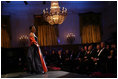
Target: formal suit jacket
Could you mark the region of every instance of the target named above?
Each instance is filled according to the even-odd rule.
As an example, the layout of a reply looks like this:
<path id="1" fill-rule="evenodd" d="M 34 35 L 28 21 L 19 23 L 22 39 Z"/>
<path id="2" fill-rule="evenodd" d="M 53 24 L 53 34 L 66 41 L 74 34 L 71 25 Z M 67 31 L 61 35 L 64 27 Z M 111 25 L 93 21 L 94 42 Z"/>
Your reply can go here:
<path id="1" fill-rule="evenodd" d="M 106 62 L 108 57 L 108 52 L 107 49 L 105 48 L 103 50 L 101 49 L 102 50 L 101 52 L 100 55 L 98 55 L 98 57 L 100 62 Z M 98 54 L 99 54 L 99 53 Z"/>

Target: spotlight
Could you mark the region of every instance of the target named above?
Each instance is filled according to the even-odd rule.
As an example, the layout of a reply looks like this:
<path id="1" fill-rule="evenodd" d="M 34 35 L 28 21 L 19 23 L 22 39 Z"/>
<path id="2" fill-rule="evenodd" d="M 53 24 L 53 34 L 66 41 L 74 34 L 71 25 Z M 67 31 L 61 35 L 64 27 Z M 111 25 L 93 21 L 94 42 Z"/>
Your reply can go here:
<path id="1" fill-rule="evenodd" d="M 10 3 L 10 1 L 5 1 L 8 3 Z"/>
<path id="2" fill-rule="evenodd" d="M 24 1 L 25 5 L 29 4 L 27 2 L 27 1 Z"/>
<path id="3" fill-rule="evenodd" d="M 44 6 L 46 3 L 46 1 L 43 1 Z"/>

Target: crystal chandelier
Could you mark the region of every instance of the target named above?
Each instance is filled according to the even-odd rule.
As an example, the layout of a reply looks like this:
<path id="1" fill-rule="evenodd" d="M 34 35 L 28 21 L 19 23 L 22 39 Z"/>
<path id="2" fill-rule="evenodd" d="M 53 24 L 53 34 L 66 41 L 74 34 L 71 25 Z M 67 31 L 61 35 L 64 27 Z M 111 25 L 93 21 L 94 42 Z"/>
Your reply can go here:
<path id="1" fill-rule="evenodd" d="M 48 8 L 44 9 L 43 12 L 44 19 L 50 24 L 52 25 L 57 24 L 62 24 L 67 14 L 67 9 L 63 7 L 61 11 L 59 5 L 58 1 L 51 1 L 51 5 L 50 12 L 48 12 Z"/>

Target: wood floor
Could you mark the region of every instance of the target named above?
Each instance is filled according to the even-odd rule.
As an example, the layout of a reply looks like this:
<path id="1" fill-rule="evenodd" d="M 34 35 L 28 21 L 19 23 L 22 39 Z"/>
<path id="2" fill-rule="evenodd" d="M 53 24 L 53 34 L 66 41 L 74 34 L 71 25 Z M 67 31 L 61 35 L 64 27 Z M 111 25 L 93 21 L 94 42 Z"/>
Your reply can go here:
<path id="1" fill-rule="evenodd" d="M 47 73 L 43 74 L 29 74 L 25 72 L 24 72 L 10 73 L 2 75 L 0 76 L 3 78 L 91 78 L 87 75 L 74 73 L 63 71 L 48 71 Z"/>

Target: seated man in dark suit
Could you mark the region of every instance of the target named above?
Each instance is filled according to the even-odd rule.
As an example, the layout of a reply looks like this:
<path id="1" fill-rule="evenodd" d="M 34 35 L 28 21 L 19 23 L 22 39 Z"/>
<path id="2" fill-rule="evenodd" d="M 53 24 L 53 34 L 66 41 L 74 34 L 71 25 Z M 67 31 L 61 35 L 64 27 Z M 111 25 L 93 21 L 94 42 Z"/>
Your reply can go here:
<path id="1" fill-rule="evenodd" d="M 62 53 L 62 52 L 61 48 L 59 51 L 58 49 L 57 60 L 57 65 L 58 67 L 62 67 L 64 59 L 64 57 Z"/>
<path id="2" fill-rule="evenodd" d="M 84 57 L 83 53 L 84 55 L 84 51 L 83 47 L 81 47 L 74 61 L 74 68 L 75 72 L 77 69 L 79 72 L 80 67 L 79 69 L 81 63 L 81 59 Z"/>
<path id="3" fill-rule="evenodd" d="M 72 69 L 71 66 L 72 65 L 71 62 L 71 58 L 72 54 L 71 54 L 70 50 L 66 49 L 63 55 L 63 66 L 64 70 L 66 70 L 70 71 Z"/>
<path id="4" fill-rule="evenodd" d="M 93 71 L 97 71 L 97 63 L 98 59 L 97 61 L 98 56 L 98 52 L 99 54 L 101 47 L 100 49 L 100 44 L 97 44 L 96 49 L 92 52 L 91 56 L 91 60 L 93 64 Z"/>
<path id="5" fill-rule="evenodd" d="M 100 51 L 97 56 L 98 64 L 98 70 L 101 72 L 105 73 L 107 70 L 106 68 L 107 64 L 108 51 L 107 50 L 105 47 L 105 43 L 103 42 L 101 42 L 100 46 L 101 44 L 101 47 Z"/>
<path id="6" fill-rule="evenodd" d="M 87 46 L 85 46 L 83 47 L 85 48 L 81 47 L 80 51 L 77 56 L 76 59 L 76 64 L 77 62 L 76 67 L 76 68 L 78 71 L 79 72 L 83 72 L 84 71 L 84 67 L 83 60 L 84 62 L 84 57 L 87 51 Z"/>
<path id="7" fill-rule="evenodd" d="M 43 52 L 45 53 L 43 54 L 44 56 L 44 60 L 45 58 L 46 65 L 49 65 L 50 61 L 50 55 L 48 51 L 47 50 Z"/>
<path id="8" fill-rule="evenodd" d="M 55 52 L 55 50 L 52 50 L 50 57 L 50 61 L 51 65 L 56 66 L 57 66 L 57 56 Z"/>

